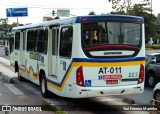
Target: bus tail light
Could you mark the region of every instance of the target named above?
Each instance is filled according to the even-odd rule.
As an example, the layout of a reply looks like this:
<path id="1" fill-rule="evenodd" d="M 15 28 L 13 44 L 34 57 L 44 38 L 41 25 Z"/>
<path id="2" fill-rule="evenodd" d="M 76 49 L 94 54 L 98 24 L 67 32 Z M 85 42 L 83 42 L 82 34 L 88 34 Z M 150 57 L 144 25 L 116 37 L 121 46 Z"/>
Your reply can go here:
<path id="1" fill-rule="evenodd" d="M 140 19 L 137 19 L 135 22 L 139 23 L 142 22 Z"/>
<path id="2" fill-rule="evenodd" d="M 87 18 L 83 18 L 82 21 L 83 23 L 87 22 Z"/>
<path id="3" fill-rule="evenodd" d="M 144 65 L 141 64 L 140 69 L 138 81 L 137 85 L 138 84 L 139 84 L 143 82 L 144 80 Z"/>
<path id="4" fill-rule="evenodd" d="M 78 68 L 76 72 L 76 84 L 80 86 L 84 86 L 84 82 L 83 71 L 82 66 Z"/>

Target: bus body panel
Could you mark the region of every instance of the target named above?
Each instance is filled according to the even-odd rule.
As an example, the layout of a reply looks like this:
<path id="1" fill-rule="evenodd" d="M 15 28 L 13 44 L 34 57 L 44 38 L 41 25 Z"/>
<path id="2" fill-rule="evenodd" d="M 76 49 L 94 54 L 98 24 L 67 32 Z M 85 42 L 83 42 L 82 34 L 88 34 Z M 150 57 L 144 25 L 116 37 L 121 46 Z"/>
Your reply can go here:
<path id="1" fill-rule="evenodd" d="M 92 66 L 85 67 L 85 66 L 83 67 L 85 80 L 86 82 L 89 81 L 90 81 L 88 86 L 86 83 L 86 86 L 96 87 L 99 86 L 99 87 L 104 86 L 114 86 L 131 85 L 137 85 L 137 82 L 139 74 L 140 65 L 126 66 L 124 66 L 120 65 L 125 63 L 115 63 L 114 63 L 110 65 L 104 64 L 103 66 L 100 62 L 99 64 L 98 62 L 99 66 L 92 67 Z M 127 63 L 124 64 L 128 65 L 127 64 Z"/>

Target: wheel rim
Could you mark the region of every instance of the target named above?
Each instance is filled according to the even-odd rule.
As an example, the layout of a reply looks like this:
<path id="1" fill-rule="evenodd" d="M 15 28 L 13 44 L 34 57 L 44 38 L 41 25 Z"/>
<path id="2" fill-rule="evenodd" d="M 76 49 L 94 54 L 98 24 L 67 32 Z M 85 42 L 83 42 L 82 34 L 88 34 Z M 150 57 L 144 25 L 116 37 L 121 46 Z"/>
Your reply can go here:
<path id="1" fill-rule="evenodd" d="M 45 81 L 46 80 L 42 79 L 42 83 L 41 87 L 42 89 L 42 93 L 45 93 L 45 87 L 46 89 L 45 85 Z"/>
<path id="2" fill-rule="evenodd" d="M 157 100 L 160 100 L 160 92 L 157 92 L 155 96 L 156 101 Z"/>
<path id="3" fill-rule="evenodd" d="M 154 82 L 154 77 L 150 76 L 149 79 L 149 85 L 152 86 L 153 86 Z"/>

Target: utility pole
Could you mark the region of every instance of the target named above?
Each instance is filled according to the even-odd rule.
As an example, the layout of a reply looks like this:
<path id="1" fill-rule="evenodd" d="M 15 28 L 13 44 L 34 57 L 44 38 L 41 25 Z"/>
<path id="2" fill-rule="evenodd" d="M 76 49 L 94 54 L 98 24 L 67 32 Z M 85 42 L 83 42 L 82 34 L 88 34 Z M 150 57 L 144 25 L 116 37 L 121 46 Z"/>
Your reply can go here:
<path id="1" fill-rule="evenodd" d="M 18 16 L 17 19 L 17 26 L 19 26 Z"/>
<path id="2" fill-rule="evenodd" d="M 152 20 L 153 22 L 152 15 L 152 0 L 151 1 L 151 22 L 150 20 L 151 24 L 151 27 L 150 25 L 151 33 L 150 42 L 151 46 L 153 42 L 153 26 L 152 28 L 153 24 Z"/>
<path id="3" fill-rule="evenodd" d="M 153 34 L 152 27 L 152 0 L 151 1 L 151 36 L 153 35 L 152 32 Z"/>
<path id="4" fill-rule="evenodd" d="M 8 47 L 7 38 L 7 19 L 4 19 L 5 32 L 5 46 Z"/>

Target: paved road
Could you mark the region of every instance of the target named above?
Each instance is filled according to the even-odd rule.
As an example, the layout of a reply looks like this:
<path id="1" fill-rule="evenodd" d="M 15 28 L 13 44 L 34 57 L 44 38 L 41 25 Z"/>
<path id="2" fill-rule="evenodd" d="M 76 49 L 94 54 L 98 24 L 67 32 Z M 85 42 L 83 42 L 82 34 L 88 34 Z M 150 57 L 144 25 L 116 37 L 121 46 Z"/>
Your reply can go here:
<path id="1" fill-rule="evenodd" d="M 150 105 L 150 100 L 154 99 L 153 98 L 153 88 L 151 88 L 145 87 L 144 92 L 143 94 L 135 95 L 130 95 L 118 96 L 114 96 L 122 99 L 124 99 L 125 98 L 134 100 L 135 102 L 135 104 L 144 105 Z"/>

